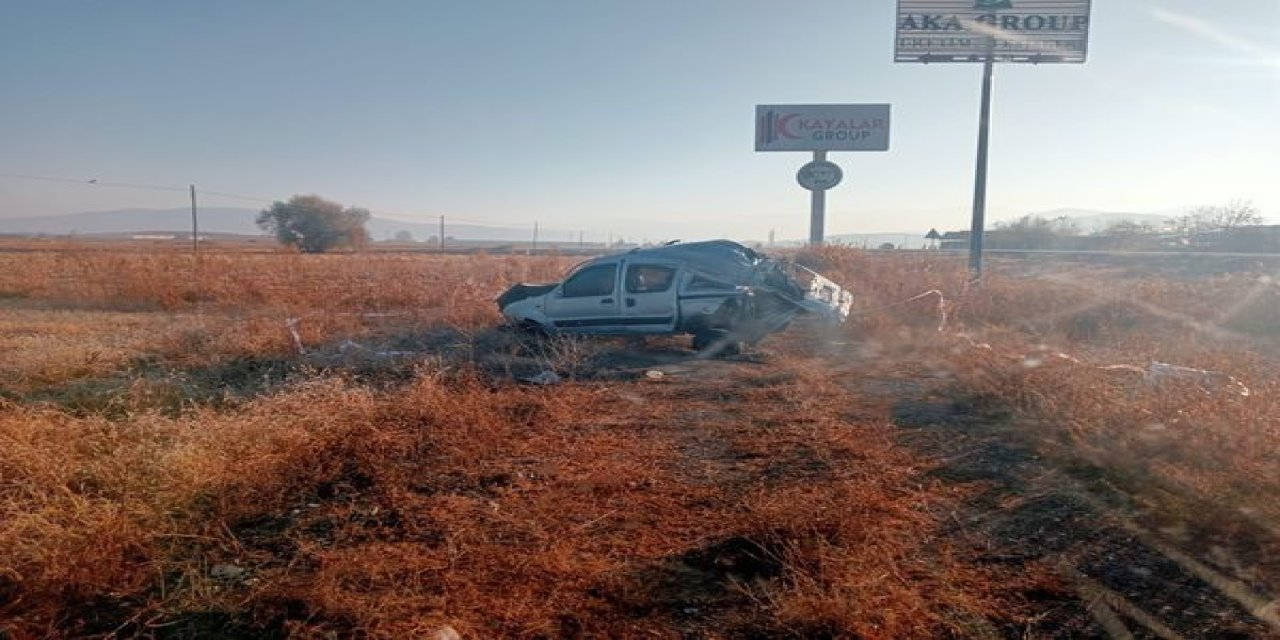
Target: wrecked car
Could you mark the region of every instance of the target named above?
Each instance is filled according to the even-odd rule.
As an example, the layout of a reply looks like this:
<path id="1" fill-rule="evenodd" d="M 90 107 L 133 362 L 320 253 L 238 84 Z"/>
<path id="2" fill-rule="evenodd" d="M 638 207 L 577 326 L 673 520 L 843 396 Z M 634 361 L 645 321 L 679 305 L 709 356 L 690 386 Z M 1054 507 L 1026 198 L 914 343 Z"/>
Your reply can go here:
<path id="1" fill-rule="evenodd" d="M 572 268 L 561 282 L 541 284 L 516 284 L 496 299 L 501 312 L 512 325 L 538 333 L 567 333 L 613 335 L 692 334 L 694 349 L 734 350 L 740 343 L 752 344 L 786 327 L 796 315 L 807 313 L 838 323 L 848 316 L 852 300 L 849 293 L 832 281 L 794 262 L 769 258 L 731 240 L 715 240 L 636 249 L 591 259 Z"/>

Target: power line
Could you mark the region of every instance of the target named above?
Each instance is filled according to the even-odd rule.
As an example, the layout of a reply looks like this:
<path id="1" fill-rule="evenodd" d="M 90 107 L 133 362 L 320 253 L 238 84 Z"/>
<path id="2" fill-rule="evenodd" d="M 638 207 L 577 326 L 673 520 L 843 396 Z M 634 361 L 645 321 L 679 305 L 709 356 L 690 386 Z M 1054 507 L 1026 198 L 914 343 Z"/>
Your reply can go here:
<path id="1" fill-rule="evenodd" d="M 85 185 L 102 186 L 163 191 L 186 192 L 186 187 L 120 182 L 104 182 L 95 178 L 87 180 L 61 177 L 20 174 L 0 173 L 0 177 L 14 178 Z"/>
<path id="2" fill-rule="evenodd" d="M 17 173 L 0 173 L 0 178 L 11 178 L 71 184 L 186 193 L 190 187 L 173 186 L 126 182 L 105 182 L 95 178 L 87 179 Z M 200 188 L 199 194 L 258 203 L 273 203 L 277 200 L 264 197 Z M 530 221 L 499 221 L 450 217 L 450 221 L 493 227 L 526 227 L 537 223 Z M 406 218 L 421 218 L 423 214 L 409 214 L 380 211 L 375 213 Z M 418 223 L 423 222 L 411 220 L 393 220 L 397 222 Z"/>
<path id="3" fill-rule="evenodd" d="M 244 195 L 225 192 L 202 189 L 199 192 L 204 195 L 210 195 L 234 199 L 257 202 L 270 203 L 274 202 L 274 200 L 257 196 Z"/>

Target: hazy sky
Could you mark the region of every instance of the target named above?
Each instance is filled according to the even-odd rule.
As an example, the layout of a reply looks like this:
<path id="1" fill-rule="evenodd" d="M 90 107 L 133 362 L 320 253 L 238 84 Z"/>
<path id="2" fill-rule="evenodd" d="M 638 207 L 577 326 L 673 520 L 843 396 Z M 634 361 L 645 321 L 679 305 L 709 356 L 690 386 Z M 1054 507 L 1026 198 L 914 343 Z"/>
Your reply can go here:
<path id="1" fill-rule="evenodd" d="M 753 152 L 753 111 L 757 103 L 889 102 L 893 105 L 892 148 L 884 153 L 833 153 L 846 181 L 828 194 L 828 233 L 968 227 L 981 66 L 892 64 L 894 0 L 757 1 L 753 0 L 269 1 L 0 1 L 0 173 L 181 186 L 274 198 L 312 192 L 391 217 L 428 221 L 441 214 L 460 220 L 586 230 L 589 239 L 606 233 L 669 237 L 805 237 L 809 196 L 793 180 L 808 154 Z M 1089 61 L 1084 65 L 1007 65 L 996 68 L 989 215 L 995 219 L 1063 207 L 1149 212 L 1250 198 L 1275 222 L 1280 215 L 1280 0 L 1095 0 Z M 183 193 L 0 177 L 0 218 L 122 208 L 185 206 Z M 210 206 L 262 206 L 254 202 L 207 195 Z"/>

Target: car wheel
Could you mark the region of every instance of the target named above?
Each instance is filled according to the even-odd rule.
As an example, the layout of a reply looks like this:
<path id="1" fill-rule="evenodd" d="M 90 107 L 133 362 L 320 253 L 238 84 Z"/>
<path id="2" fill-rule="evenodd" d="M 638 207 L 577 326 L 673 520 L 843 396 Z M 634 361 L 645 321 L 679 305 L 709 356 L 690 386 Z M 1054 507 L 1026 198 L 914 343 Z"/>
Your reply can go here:
<path id="1" fill-rule="evenodd" d="M 546 329 L 540 324 L 531 320 L 525 320 L 516 325 L 516 329 L 523 334 L 533 337 L 545 337 L 549 335 Z"/>
<path id="2" fill-rule="evenodd" d="M 727 356 L 737 355 L 741 350 L 741 343 L 731 338 L 730 332 L 723 330 L 703 330 L 694 334 L 692 345 L 694 350 L 704 357 Z"/>

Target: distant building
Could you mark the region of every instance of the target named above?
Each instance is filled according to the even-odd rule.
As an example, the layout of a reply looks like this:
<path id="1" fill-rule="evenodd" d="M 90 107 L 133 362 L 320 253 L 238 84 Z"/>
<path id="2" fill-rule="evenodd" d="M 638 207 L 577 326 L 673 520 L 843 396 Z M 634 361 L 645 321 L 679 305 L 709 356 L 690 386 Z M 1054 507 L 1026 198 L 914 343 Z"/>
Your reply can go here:
<path id="1" fill-rule="evenodd" d="M 1187 245 L 1198 250 L 1221 252 L 1246 253 L 1280 253 L 1280 225 L 1258 225 L 1191 234 L 1186 240 Z"/>
<path id="2" fill-rule="evenodd" d="M 1055 250 L 1078 251 L 1190 251 L 1233 253 L 1280 253 L 1280 225 L 1257 225 L 1202 232 L 1182 233 L 1163 231 L 1103 233 L 1080 235 L 1047 234 L 1042 237 L 1013 233 L 1005 229 L 994 229 L 984 233 L 984 247 L 989 250 Z M 943 250 L 962 251 L 969 250 L 970 231 L 950 231 L 941 235 L 939 248 Z"/>
<path id="3" fill-rule="evenodd" d="M 942 250 L 968 250 L 970 243 L 970 231 L 949 231 L 941 235 L 938 247 Z"/>

